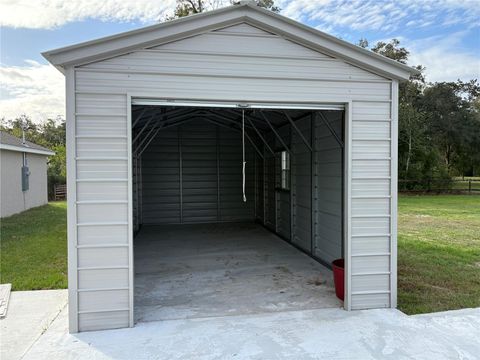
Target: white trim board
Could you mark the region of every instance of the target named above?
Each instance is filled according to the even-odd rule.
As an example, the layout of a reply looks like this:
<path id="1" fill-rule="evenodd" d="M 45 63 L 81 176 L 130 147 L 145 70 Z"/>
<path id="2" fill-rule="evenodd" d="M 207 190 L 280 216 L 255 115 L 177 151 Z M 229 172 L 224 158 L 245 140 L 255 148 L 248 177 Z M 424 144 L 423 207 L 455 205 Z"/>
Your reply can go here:
<path id="1" fill-rule="evenodd" d="M 76 197 L 77 193 L 76 154 L 76 147 L 75 92 L 75 72 L 73 67 L 66 69 L 66 150 L 67 172 L 67 231 L 68 253 L 68 285 L 69 307 L 69 329 L 70 333 L 74 333 L 78 332 L 78 286 L 77 231 L 77 204 Z"/>
<path id="2" fill-rule="evenodd" d="M 148 98 L 140 97 L 140 98 L 131 98 L 131 105 L 164 106 L 202 107 L 215 108 L 267 109 L 298 110 L 332 110 L 343 111 L 346 107 L 342 104 L 311 104 L 307 103 L 303 104 L 275 103 L 238 102 L 214 102 L 197 100 L 165 99 Z"/>
<path id="3" fill-rule="evenodd" d="M 391 125 L 391 179 L 390 183 L 391 189 L 391 203 L 390 230 L 391 234 L 390 243 L 390 282 L 391 280 L 390 287 L 391 292 L 390 297 L 390 304 L 391 308 L 397 308 L 397 227 L 398 205 L 398 185 L 397 181 L 398 175 L 398 101 L 398 81 L 392 81 L 392 101 L 391 112 L 392 116 Z"/>

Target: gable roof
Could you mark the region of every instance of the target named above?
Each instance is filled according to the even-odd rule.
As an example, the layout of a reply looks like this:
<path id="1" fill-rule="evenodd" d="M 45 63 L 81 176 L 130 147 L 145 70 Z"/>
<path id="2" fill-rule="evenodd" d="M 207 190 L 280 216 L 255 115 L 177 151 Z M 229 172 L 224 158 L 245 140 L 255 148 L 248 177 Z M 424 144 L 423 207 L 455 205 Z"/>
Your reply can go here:
<path id="1" fill-rule="evenodd" d="M 29 141 L 22 142 L 22 139 L 16 137 L 4 131 L 0 131 L 0 149 L 21 152 L 31 153 L 49 156 L 56 154 L 47 148 L 41 146 L 36 144 Z"/>
<path id="2" fill-rule="evenodd" d="M 67 67 L 81 65 L 125 54 L 141 48 L 156 46 L 240 23 L 246 23 L 276 34 L 294 42 L 312 49 L 343 60 L 351 64 L 374 72 L 391 79 L 407 80 L 411 74 L 419 73 L 416 69 L 357 46 L 268 10 L 256 6 L 254 2 L 246 1 L 235 5 L 185 17 L 122 33 L 45 52 L 41 54 L 63 73 Z"/>

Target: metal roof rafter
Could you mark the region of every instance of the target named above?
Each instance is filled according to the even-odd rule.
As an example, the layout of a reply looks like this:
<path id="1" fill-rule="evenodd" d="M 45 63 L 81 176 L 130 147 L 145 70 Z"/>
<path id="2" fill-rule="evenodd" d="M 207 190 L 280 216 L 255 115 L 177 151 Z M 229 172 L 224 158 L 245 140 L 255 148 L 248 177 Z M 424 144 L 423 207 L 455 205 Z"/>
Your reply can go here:
<path id="1" fill-rule="evenodd" d="M 317 114 L 321 119 L 327 127 L 331 133 L 334 137 L 337 142 L 340 146 L 342 148 L 344 148 L 344 143 L 332 127 L 331 125 L 325 117 L 321 112 L 318 112 Z"/>
<path id="2" fill-rule="evenodd" d="M 296 125 L 295 123 L 288 114 L 284 111 L 282 111 L 282 114 L 287 118 L 291 125 L 295 130 L 298 134 L 304 143 L 308 148 L 310 151 L 311 153 L 312 151 L 312 147 L 311 145 L 306 139 L 300 130 Z"/>
<path id="3" fill-rule="evenodd" d="M 272 131 L 276 136 L 282 145 L 288 153 L 290 153 L 290 149 L 289 148 L 286 144 L 282 138 L 275 129 L 262 111 L 260 109 L 260 114 L 268 125 Z"/>

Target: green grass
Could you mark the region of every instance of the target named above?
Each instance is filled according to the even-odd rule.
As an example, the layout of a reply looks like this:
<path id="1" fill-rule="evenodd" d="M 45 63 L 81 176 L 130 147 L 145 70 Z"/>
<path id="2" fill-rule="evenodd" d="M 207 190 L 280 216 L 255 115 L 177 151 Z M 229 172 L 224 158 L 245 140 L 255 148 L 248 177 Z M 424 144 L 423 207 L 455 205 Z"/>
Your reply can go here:
<path id="1" fill-rule="evenodd" d="M 40 207 L 31 209 L 19 214 L 8 217 L 0 220 L 0 249 L 1 253 L 0 276 L 0 283 L 12 283 L 13 290 L 27 290 L 67 288 L 67 257 L 66 222 L 66 202 L 56 202 Z"/>
<path id="2" fill-rule="evenodd" d="M 398 307 L 408 314 L 414 314 L 480 306 L 480 197 L 464 195 L 423 195 L 419 196 L 399 196 L 398 238 Z"/>

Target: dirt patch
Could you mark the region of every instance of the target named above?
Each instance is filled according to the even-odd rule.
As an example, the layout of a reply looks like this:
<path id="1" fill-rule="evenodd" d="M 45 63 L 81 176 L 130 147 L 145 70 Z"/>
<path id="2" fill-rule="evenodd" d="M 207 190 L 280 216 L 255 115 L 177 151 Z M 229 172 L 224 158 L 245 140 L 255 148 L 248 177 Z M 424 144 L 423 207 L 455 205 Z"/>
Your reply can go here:
<path id="1" fill-rule="evenodd" d="M 313 279 L 309 279 L 307 282 L 308 285 L 312 285 L 319 286 L 324 285 L 326 283 L 326 279 L 325 279 L 320 276 L 318 276 Z"/>
<path id="2" fill-rule="evenodd" d="M 288 274 L 292 274 L 292 273 L 287 267 L 283 266 L 277 266 L 274 268 L 284 273 Z"/>

